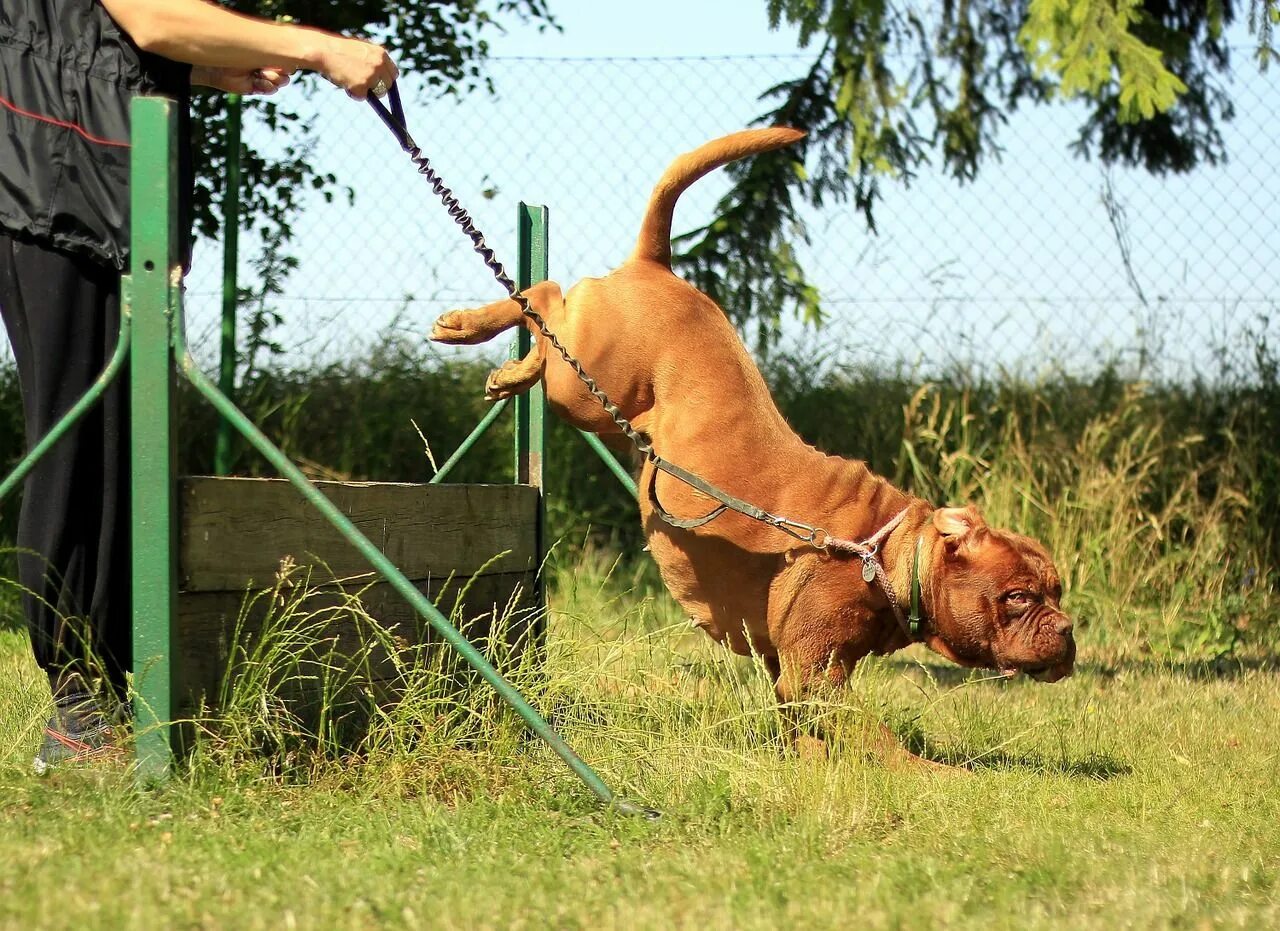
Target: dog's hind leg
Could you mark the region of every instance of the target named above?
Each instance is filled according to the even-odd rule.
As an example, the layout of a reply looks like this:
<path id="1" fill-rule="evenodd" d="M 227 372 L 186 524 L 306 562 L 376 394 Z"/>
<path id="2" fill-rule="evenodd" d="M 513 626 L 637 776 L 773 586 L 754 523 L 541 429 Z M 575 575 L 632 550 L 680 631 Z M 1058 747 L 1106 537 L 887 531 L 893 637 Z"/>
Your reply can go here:
<path id="1" fill-rule="evenodd" d="M 483 343 L 504 331 L 521 323 L 523 319 L 519 304 L 513 299 L 508 298 L 481 307 L 447 312 L 435 321 L 430 337 L 434 341 L 448 344 L 463 345 Z M 522 292 L 532 308 L 545 318 L 556 313 L 564 304 L 560 286 L 550 280 L 534 285 Z"/>

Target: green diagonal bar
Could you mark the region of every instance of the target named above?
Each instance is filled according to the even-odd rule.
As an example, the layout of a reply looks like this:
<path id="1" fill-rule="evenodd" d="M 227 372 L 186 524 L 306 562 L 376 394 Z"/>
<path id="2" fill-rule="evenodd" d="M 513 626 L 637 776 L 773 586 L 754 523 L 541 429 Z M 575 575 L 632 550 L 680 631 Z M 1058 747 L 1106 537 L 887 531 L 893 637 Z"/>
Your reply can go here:
<path id="1" fill-rule="evenodd" d="M 578 430 L 579 434 L 598 455 L 622 485 L 626 488 L 633 498 L 638 496 L 638 486 L 632 477 L 612 453 L 596 435 L 587 431 Z"/>
<path id="2" fill-rule="evenodd" d="M 126 309 L 122 310 L 120 329 L 115 350 L 108 364 L 87 392 L 27 454 L 0 484 L 0 501 L 4 500 L 25 478 L 40 460 L 100 399 L 105 391 L 118 376 L 128 356 L 131 338 L 130 315 Z"/>
<path id="3" fill-rule="evenodd" d="M 509 399 L 504 398 L 493 404 L 476 426 L 455 451 L 429 480 L 428 484 L 434 484 L 441 483 L 466 454 L 487 431 L 509 404 Z"/>
<path id="4" fill-rule="evenodd" d="M 199 369 L 189 354 L 183 352 L 181 370 L 188 379 L 237 430 L 348 540 L 393 587 L 486 681 L 552 749 L 602 802 L 627 813 L 647 813 L 643 808 L 617 796 L 527 701 L 410 581 L 395 566 L 264 434 L 235 407 Z"/>

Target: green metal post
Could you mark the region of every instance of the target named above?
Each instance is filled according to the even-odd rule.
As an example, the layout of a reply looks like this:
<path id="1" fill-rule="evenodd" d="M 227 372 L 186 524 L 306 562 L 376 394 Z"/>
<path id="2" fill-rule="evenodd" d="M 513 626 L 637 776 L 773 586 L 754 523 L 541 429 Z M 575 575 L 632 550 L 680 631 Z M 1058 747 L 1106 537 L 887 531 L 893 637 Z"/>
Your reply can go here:
<path id="1" fill-rule="evenodd" d="M 539 604 L 545 605 L 545 586 L 542 570 L 546 551 L 545 532 L 545 481 L 544 470 L 546 439 L 546 409 L 543 385 L 539 383 L 531 389 L 515 397 L 515 479 L 517 483 L 533 485 L 539 489 L 538 515 L 536 533 L 536 550 L 539 571 L 537 598 Z M 547 280 L 549 273 L 548 243 L 549 229 L 549 212 L 545 206 L 530 206 L 522 202 L 518 205 L 517 226 L 517 288 L 522 291 L 537 283 Z M 533 347 L 532 334 L 522 325 L 519 329 L 515 351 L 517 358 L 523 358 Z"/>
<path id="2" fill-rule="evenodd" d="M 242 100 L 239 95 L 233 94 L 226 97 L 226 186 L 223 203 L 223 232 L 224 236 L 221 338 L 219 385 L 223 394 L 234 400 L 236 361 L 236 328 L 238 297 L 237 269 L 240 216 Z M 230 473 L 232 428 L 225 420 L 220 419 L 217 427 L 214 469 L 219 476 Z"/>
<path id="3" fill-rule="evenodd" d="M 133 101 L 131 114 L 134 140 L 131 174 L 132 245 L 130 273 L 122 283 L 123 304 L 133 320 L 134 340 L 130 367 L 131 387 L 133 643 L 135 726 L 139 772 L 145 778 L 166 776 L 172 759 L 174 707 L 171 659 L 175 653 L 176 557 L 175 488 L 173 425 L 175 370 L 173 324 L 180 311 L 181 266 L 177 254 L 176 104 L 171 99 L 138 97 Z"/>
<path id="4" fill-rule="evenodd" d="M 539 383 L 533 389 L 515 397 L 515 430 L 516 482 L 542 488 L 545 445 L 545 403 L 543 386 Z M 548 256 L 548 209 L 543 206 L 530 206 L 521 202 L 518 207 L 517 226 L 517 288 L 522 291 L 547 279 L 549 271 Z M 533 348 L 532 334 L 521 326 L 514 351 L 514 358 L 522 358 Z"/>

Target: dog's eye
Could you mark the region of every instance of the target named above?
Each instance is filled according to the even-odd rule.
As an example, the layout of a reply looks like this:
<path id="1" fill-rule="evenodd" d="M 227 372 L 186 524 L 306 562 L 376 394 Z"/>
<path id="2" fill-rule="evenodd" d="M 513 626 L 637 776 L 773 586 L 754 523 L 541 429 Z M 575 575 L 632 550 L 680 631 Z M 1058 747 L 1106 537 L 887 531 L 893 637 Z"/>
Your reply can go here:
<path id="1" fill-rule="evenodd" d="M 1014 590 L 1005 594 L 1004 598 L 1007 603 L 1013 606 L 1025 606 L 1031 603 L 1035 600 L 1035 596 L 1030 592 L 1023 590 Z"/>

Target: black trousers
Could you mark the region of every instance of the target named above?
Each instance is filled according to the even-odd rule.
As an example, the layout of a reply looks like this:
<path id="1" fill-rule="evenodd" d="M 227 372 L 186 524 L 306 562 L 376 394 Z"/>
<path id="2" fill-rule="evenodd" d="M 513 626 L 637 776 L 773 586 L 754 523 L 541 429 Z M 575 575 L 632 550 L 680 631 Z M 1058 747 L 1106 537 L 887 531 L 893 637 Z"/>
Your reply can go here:
<path id="1" fill-rule="evenodd" d="M 19 584 L 36 660 L 49 675 L 55 694 L 73 688 L 75 677 L 101 678 L 104 685 L 124 695 L 124 673 L 131 663 L 128 429 L 127 368 L 74 430 L 59 441 L 26 479 L 17 535 Z M 0 309 L 19 372 L 28 449 L 47 433 L 96 380 L 115 348 L 120 322 L 120 275 L 87 259 L 13 239 L 0 232 Z"/>

